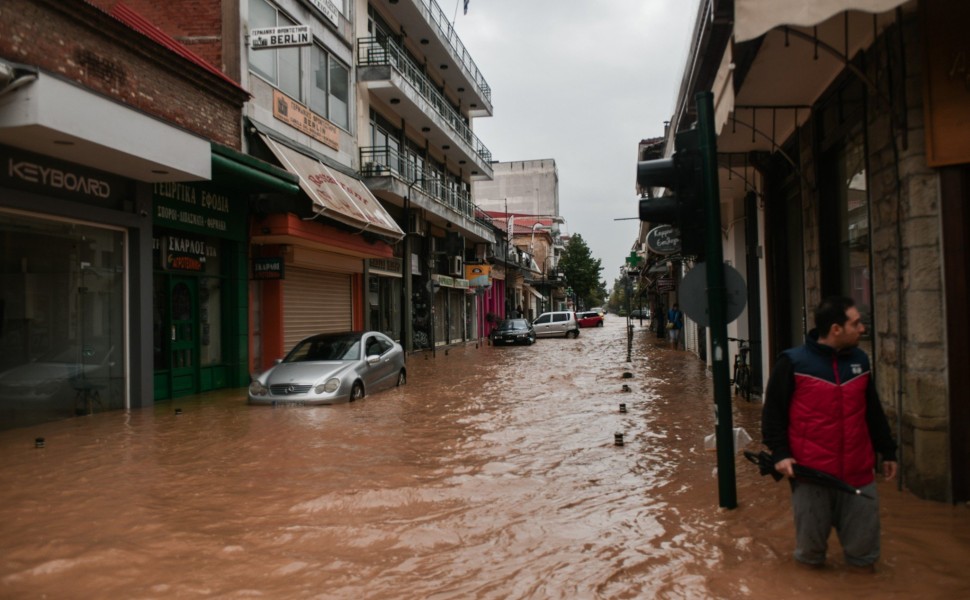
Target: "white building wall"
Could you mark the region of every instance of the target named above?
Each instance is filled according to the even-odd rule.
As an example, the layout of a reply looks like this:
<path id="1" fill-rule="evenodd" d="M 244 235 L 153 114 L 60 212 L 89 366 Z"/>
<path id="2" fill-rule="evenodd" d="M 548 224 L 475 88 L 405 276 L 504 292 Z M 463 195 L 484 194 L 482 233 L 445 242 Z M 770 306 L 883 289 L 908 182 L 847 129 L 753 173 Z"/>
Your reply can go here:
<path id="1" fill-rule="evenodd" d="M 490 181 L 475 181 L 472 185 L 472 196 L 475 203 L 484 210 L 535 215 L 559 215 L 558 172 L 554 159 L 535 160 L 492 163 L 494 179 Z"/>

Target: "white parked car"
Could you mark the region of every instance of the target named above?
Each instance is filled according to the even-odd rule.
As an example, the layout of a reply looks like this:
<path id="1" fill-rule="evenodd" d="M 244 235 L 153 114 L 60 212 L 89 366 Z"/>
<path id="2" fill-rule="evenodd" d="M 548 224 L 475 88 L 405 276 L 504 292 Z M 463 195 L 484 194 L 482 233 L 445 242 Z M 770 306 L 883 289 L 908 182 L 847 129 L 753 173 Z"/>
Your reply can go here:
<path id="1" fill-rule="evenodd" d="M 542 314 L 532 323 L 537 337 L 578 337 L 579 333 L 579 325 L 574 311 L 555 311 Z"/>

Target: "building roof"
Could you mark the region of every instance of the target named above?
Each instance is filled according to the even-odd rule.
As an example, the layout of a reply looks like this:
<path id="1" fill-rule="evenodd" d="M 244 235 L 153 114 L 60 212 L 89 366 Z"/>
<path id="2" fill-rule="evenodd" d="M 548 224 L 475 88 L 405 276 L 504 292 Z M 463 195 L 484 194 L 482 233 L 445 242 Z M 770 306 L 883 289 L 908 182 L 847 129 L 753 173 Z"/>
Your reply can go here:
<path id="1" fill-rule="evenodd" d="M 507 230 L 510 219 L 512 220 L 513 235 L 526 234 L 531 234 L 535 225 L 540 225 L 549 227 L 561 221 L 560 217 L 548 215 L 535 215 L 515 213 L 508 213 L 497 211 L 482 211 L 492 222 L 495 226 L 504 231 Z"/>

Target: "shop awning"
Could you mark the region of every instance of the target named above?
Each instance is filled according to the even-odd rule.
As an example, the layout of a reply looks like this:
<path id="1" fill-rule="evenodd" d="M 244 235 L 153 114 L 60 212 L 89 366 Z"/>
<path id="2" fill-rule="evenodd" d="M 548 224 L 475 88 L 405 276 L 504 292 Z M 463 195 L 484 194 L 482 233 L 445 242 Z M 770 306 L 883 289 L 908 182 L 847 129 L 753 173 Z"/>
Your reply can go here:
<path id="1" fill-rule="evenodd" d="M 253 193 L 264 192 L 274 192 L 288 194 L 298 194 L 300 190 L 298 177 L 285 170 L 281 169 L 247 154 L 241 153 L 233 149 L 213 142 L 211 146 L 212 152 L 212 179 L 220 184 L 243 189 Z"/>
<path id="2" fill-rule="evenodd" d="M 545 297 L 540 293 L 533 288 L 527 286 L 526 289 L 529 293 L 541 301 L 545 299 Z"/>
<path id="3" fill-rule="evenodd" d="M 793 26 L 811 26 L 816 25 L 843 11 L 852 10 L 874 13 L 882 13 L 905 3 L 906 0 L 735 0 L 735 16 L 734 35 L 736 43 L 759 37 L 773 28 L 786 25 Z"/>
<path id="4" fill-rule="evenodd" d="M 356 228 L 397 240 L 402 239 L 405 234 L 370 191 L 360 180 L 330 168 L 315 158 L 278 143 L 263 133 L 258 134 L 287 170 L 299 177 L 300 188 L 312 199 L 315 213 Z"/>

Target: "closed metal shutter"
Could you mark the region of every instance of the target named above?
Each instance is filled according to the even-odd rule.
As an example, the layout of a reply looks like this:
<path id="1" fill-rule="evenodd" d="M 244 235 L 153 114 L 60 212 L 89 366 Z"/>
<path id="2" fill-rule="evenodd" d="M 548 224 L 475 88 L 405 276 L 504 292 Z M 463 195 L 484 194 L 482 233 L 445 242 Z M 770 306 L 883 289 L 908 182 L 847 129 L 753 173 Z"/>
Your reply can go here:
<path id="1" fill-rule="evenodd" d="M 290 350 L 295 344 L 306 337 L 317 333 L 347 331 L 352 329 L 352 307 L 351 276 L 292 267 L 288 267 L 284 281 L 284 340 L 286 352 Z"/>

